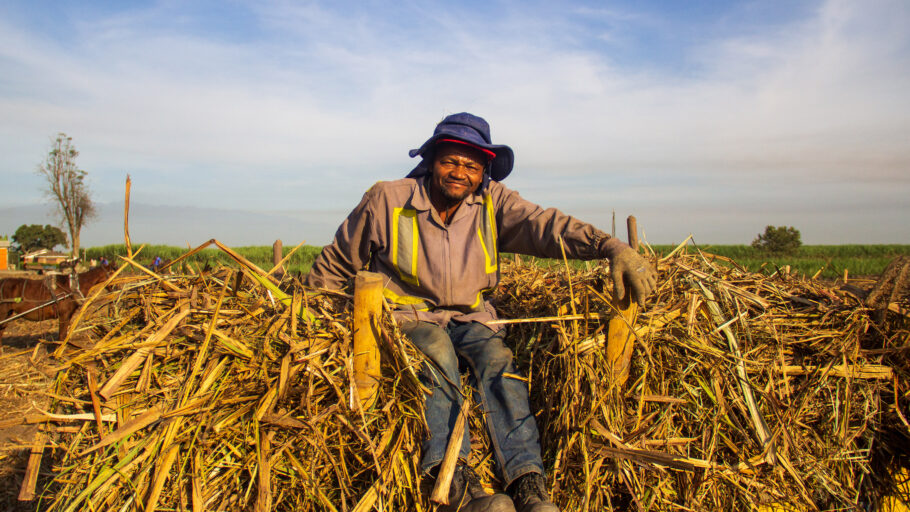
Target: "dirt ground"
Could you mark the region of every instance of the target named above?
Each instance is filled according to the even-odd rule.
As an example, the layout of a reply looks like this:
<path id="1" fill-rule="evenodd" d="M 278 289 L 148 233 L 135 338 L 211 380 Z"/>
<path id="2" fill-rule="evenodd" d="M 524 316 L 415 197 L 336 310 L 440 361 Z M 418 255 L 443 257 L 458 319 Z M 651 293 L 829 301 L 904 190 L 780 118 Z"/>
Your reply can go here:
<path id="1" fill-rule="evenodd" d="M 53 375 L 53 361 L 48 354 L 48 349 L 52 352 L 56 347 L 58 323 L 54 320 L 35 322 L 20 320 L 11 322 L 6 328 L 0 341 L 0 510 L 13 512 L 35 510 L 35 504 L 28 502 L 18 502 L 18 496 L 31 446 L 38 429 L 38 425 L 21 425 L 7 426 L 11 421 L 24 415 L 38 413 L 37 409 L 46 409 L 48 400 L 45 394 Z"/>

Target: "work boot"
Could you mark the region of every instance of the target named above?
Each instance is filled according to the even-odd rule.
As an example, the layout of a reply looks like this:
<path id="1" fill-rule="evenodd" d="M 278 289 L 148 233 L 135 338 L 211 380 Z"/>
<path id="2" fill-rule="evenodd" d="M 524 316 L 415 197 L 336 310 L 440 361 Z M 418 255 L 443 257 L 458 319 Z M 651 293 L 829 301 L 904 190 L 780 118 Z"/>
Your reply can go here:
<path id="1" fill-rule="evenodd" d="M 496 494 L 490 495 L 484 490 L 479 478 L 471 467 L 466 464 L 459 464 L 456 468 L 453 476 L 449 493 L 449 505 L 442 505 L 437 508 L 437 512 L 516 512 L 512 502 L 506 494 Z"/>
<path id="2" fill-rule="evenodd" d="M 546 486 L 546 478 L 540 473 L 532 472 L 521 476 L 510 485 L 509 489 L 518 512 L 559 512 L 558 507 L 550 502 Z"/>

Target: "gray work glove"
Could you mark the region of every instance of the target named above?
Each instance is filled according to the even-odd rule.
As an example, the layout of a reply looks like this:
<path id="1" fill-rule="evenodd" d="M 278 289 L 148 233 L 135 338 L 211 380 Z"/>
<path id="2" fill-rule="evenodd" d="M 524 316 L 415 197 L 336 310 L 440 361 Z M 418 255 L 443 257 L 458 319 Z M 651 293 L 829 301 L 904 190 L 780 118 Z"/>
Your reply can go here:
<path id="1" fill-rule="evenodd" d="M 656 273 L 649 262 L 636 251 L 630 247 L 626 247 L 610 260 L 612 277 L 614 286 L 614 297 L 622 302 L 626 297 L 627 291 L 631 292 L 633 298 L 642 308 L 646 297 L 656 289 Z"/>

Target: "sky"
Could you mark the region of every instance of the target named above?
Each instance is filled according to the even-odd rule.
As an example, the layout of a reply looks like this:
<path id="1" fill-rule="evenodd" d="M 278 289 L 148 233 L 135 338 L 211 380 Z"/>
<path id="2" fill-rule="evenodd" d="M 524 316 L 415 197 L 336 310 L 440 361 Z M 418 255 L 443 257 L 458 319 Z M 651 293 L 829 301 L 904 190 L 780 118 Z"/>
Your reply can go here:
<path id="1" fill-rule="evenodd" d="M 35 206 L 48 204 L 37 171 L 58 132 L 71 136 L 103 217 L 83 229 L 83 246 L 122 242 L 124 180 L 131 175 L 133 202 L 149 207 L 130 219 L 132 241 L 195 245 L 217 235 L 235 245 L 264 245 L 281 236 L 285 244 L 328 244 L 335 229 L 373 182 L 401 178 L 415 163 L 406 152 L 421 145 L 444 115 L 468 110 L 489 120 L 494 143 L 511 145 L 516 155 L 515 171 L 504 183 L 540 205 L 556 207 L 610 232 L 614 212 L 622 238 L 625 216 L 635 215 L 648 243 L 677 243 L 692 234 L 698 243 L 749 243 L 767 225 L 795 226 L 807 244 L 910 243 L 910 3 L 905 0 L 620 1 L 574 2 L 524 1 L 269 1 L 51 2 L 14 0 L 0 3 L 0 234 L 11 234 L 20 223 L 52 223 L 51 211 L 35 219 Z"/>

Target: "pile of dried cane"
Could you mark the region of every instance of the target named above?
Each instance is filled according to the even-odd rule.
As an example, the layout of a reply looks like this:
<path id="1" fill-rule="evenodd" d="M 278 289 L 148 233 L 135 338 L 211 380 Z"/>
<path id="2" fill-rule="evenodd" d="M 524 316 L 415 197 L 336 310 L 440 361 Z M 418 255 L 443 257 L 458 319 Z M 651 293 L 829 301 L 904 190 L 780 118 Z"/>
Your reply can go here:
<path id="1" fill-rule="evenodd" d="M 657 296 L 635 324 L 635 353 L 628 383 L 619 386 L 605 357 L 604 322 L 585 320 L 517 324 L 510 336 L 529 376 L 555 499 L 566 510 L 747 510 L 764 505 L 795 505 L 795 510 L 876 509 L 883 495 L 893 491 L 886 465 L 910 453 L 910 427 L 907 423 L 910 373 L 906 308 L 886 324 L 875 324 L 860 297 L 817 282 L 777 273 L 770 276 L 748 273 L 734 264 L 706 254 L 681 250 L 658 261 L 660 280 Z M 526 265 L 507 271 L 497 305 L 509 317 L 568 316 L 587 318 L 612 315 L 602 270 L 572 273 Z"/>
<path id="2" fill-rule="evenodd" d="M 405 343 L 393 342 L 394 330 L 386 331 L 378 406 L 365 412 L 351 396 L 351 353 L 348 299 L 344 296 L 306 297 L 302 291 L 291 297 L 291 308 L 238 270 L 225 268 L 207 274 L 118 277 L 114 282 L 117 292 L 98 298 L 99 313 L 82 321 L 92 341 L 85 349 L 68 356 L 51 391 L 57 407 L 46 419 L 58 424 L 56 448 L 45 457 L 53 460 L 54 478 L 38 497 L 48 510 L 327 510 L 366 511 L 379 502 L 387 510 L 413 510 L 417 493 L 419 442 L 423 435 L 422 406 L 413 350 Z M 305 315 L 290 314 L 305 304 Z"/>
<path id="3" fill-rule="evenodd" d="M 890 349 L 906 341 L 907 317 L 876 325 L 859 299 L 833 288 L 780 274 L 761 276 L 683 248 L 658 261 L 661 287 L 634 323 L 634 355 L 628 381 L 621 385 L 604 353 L 607 319 L 613 312 L 603 267 L 583 272 L 506 263 L 495 301 L 504 318 L 512 319 L 510 339 L 531 390 L 554 500 L 563 510 L 739 510 L 767 503 L 796 504 L 800 510 L 867 507 L 879 499 L 886 483 L 875 466 L 877 454 L 906 452 L 907 369 L 905 351 Z M 197 273 L 116 277 L 114 292 L 99 295 L 74 329 L 90 339 L 83 349 L 67 355 L 51 392 L 56 408 L 43 416 L 53 440 L 43 459 L 54 475 L 36 490 L 47 510 L 286 510 L 307 511 L 428 510 L 418 471 L 420 441 L 424 433 L 418 378 L 421 357 L 387 318 L 382 327 L 382 377 L 376 406 L 364 411 L 353 396 L 349 297 L 313 294 L 297 288 L 285 300 L 263 272 L 239 260 L 240 268 Z M 476 410 L 471 425 L 477 442 L 472 458 L 487 483 L 496 486 L 489 448 Z"/>

